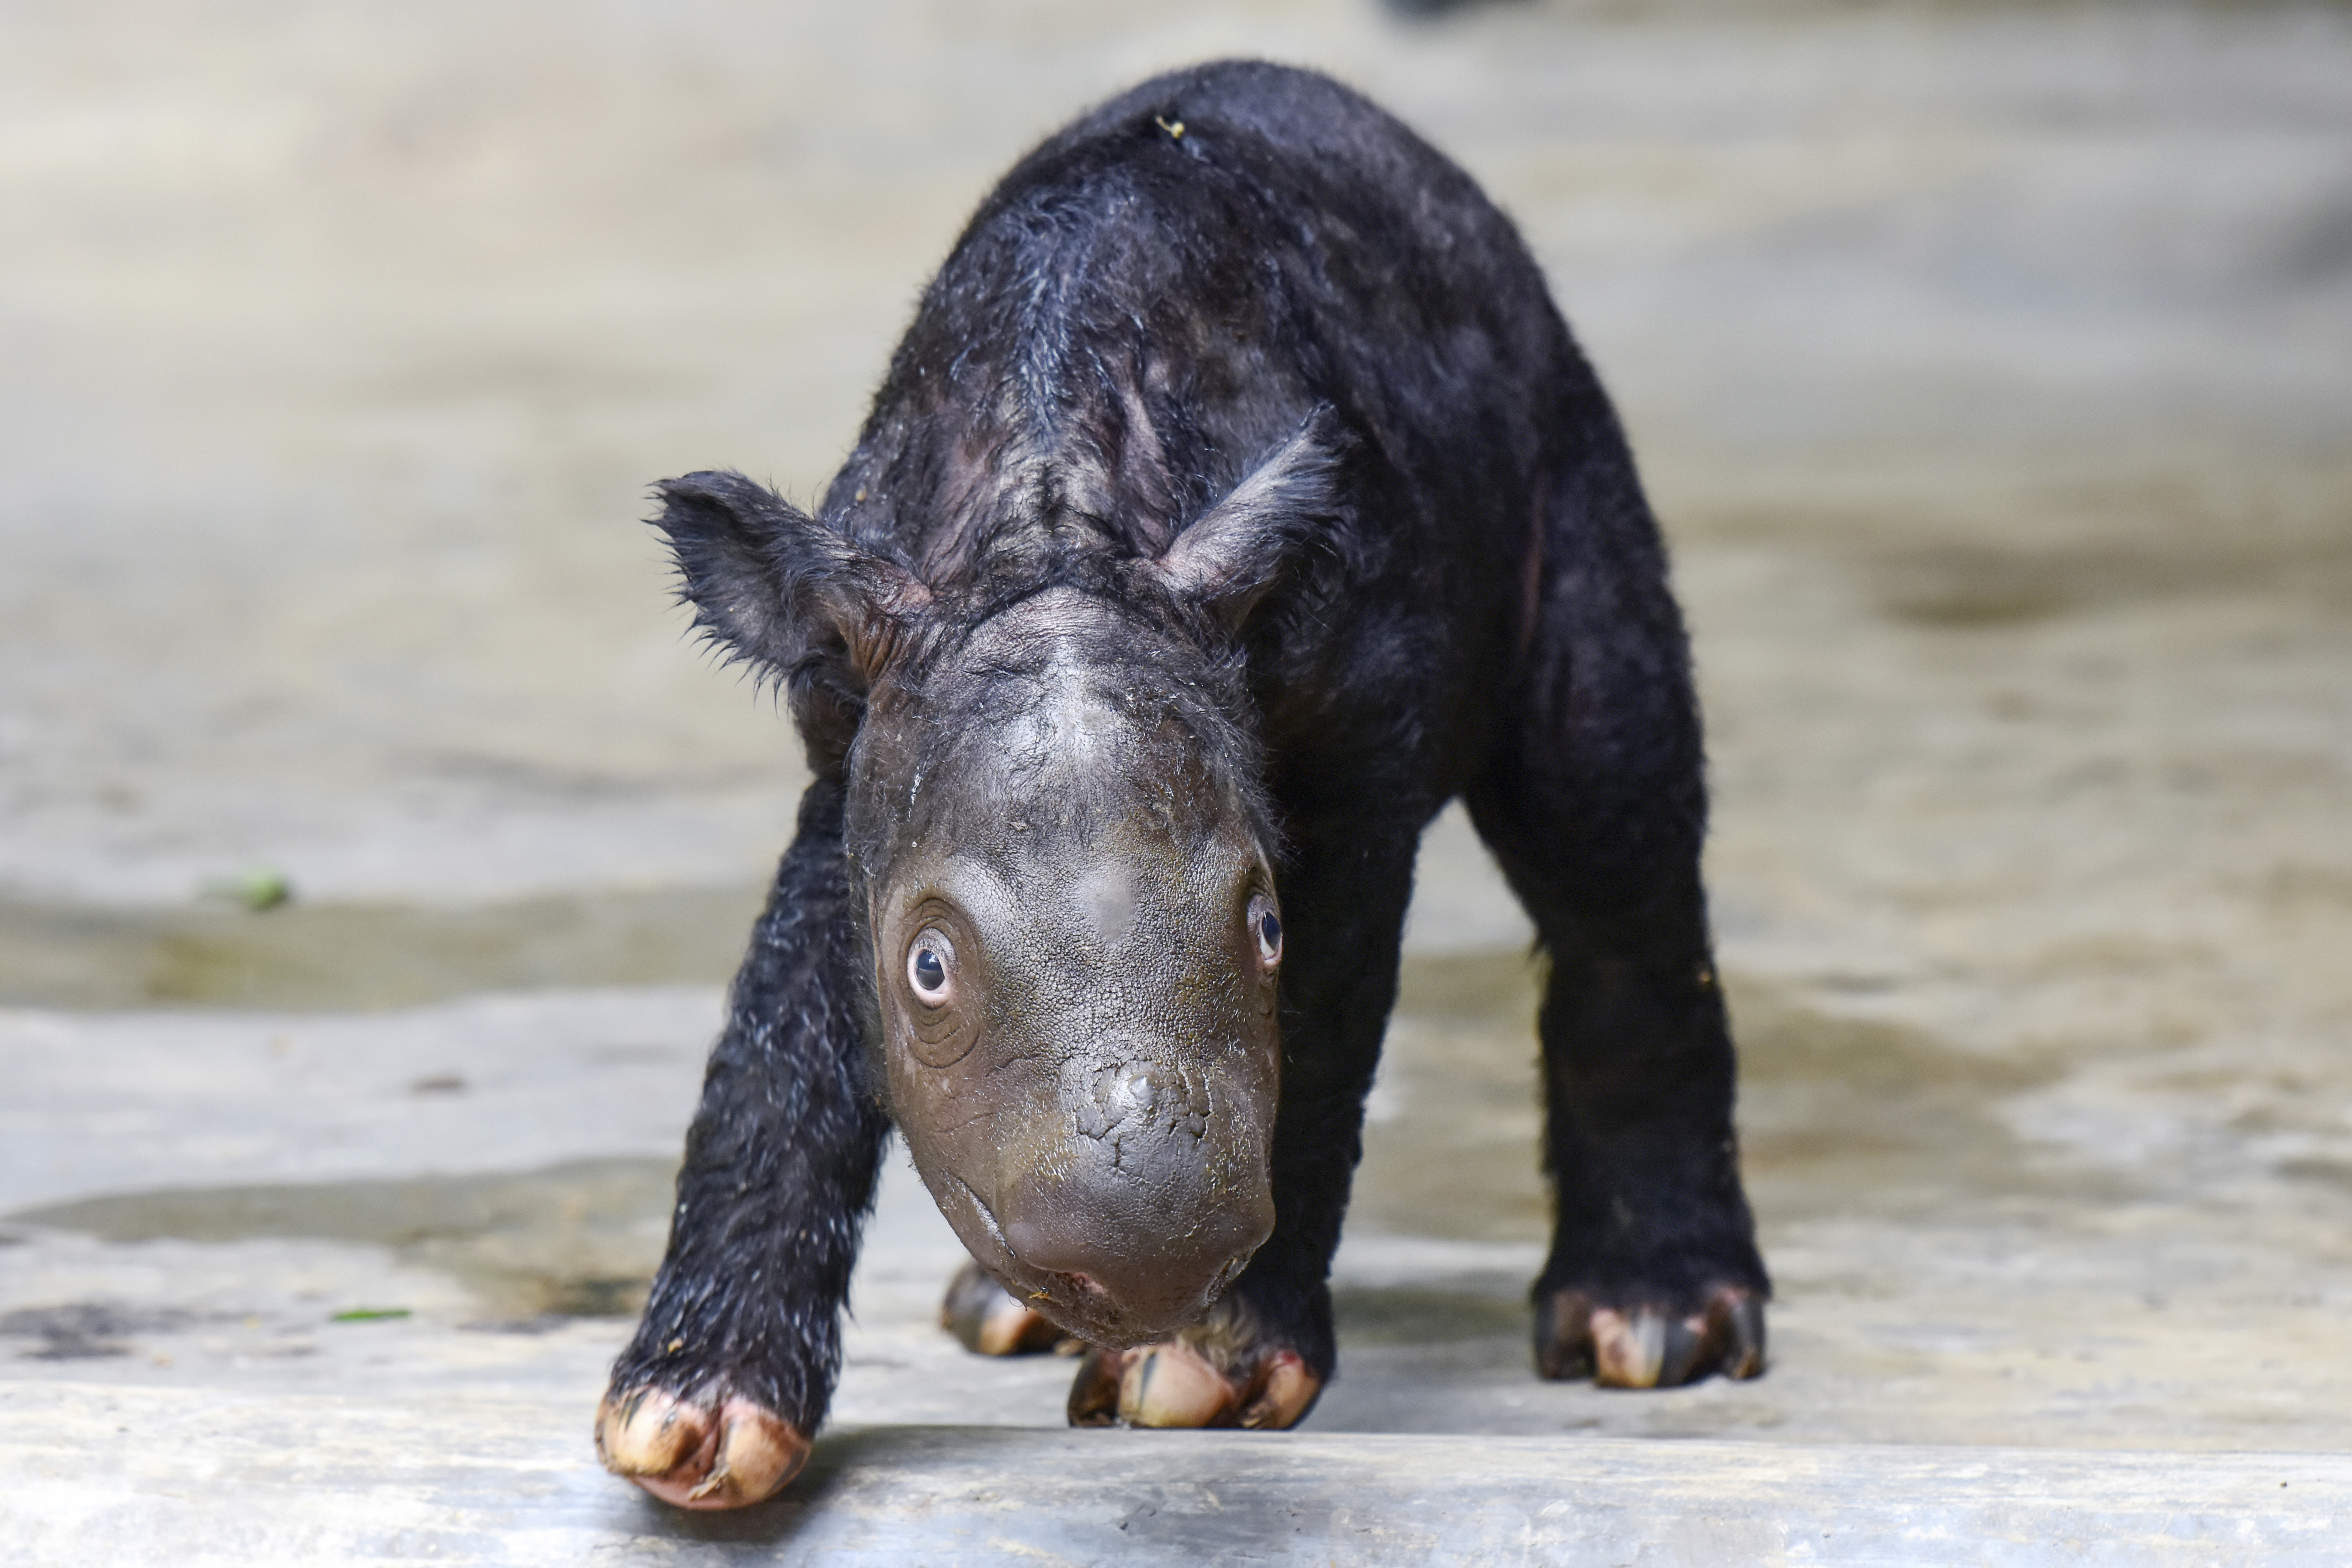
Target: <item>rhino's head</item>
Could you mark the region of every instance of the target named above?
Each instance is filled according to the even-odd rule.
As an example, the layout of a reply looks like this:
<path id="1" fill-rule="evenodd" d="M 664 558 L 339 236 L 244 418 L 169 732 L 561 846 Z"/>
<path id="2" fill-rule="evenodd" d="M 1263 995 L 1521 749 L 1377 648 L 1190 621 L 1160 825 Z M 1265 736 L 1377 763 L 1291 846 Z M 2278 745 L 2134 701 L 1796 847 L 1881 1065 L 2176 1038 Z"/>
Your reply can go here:
<path id="1" fill-rule="evenodd" d="M 1276 1005 L 1284 940 L 1271 830 L 1258 786 L 1259 760 L 1233 647 L 1242 624 L 1323 501 L 1328 464 L 1302 435 L 1154 557 L 1008 597 L 951 596 L 732 475 L 699 475 L 665 486 L 667 530 L 703 622 L 786 678 L 814 762 L 846 777 L 848 857 L 866 917 L 883 1084 L 919 1172 L 964 1244 L 1007 1289 L 1074 1333 L 1107 1346 L 1139 1344 L 1197 1319 L 1241 1270 L 1275 1224 L 1269 1170 L 1281 1056 Z"/>

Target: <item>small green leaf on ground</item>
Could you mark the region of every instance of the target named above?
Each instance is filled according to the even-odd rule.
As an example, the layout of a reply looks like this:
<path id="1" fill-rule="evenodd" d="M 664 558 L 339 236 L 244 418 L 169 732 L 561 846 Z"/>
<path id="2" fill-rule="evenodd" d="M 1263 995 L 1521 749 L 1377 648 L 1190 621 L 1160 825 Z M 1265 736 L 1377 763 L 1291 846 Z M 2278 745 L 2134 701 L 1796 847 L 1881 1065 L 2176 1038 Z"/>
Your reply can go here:
<path id="1" fill-rule="evenodd" d="M 202 889 L 205 896 L 235 901 L 254 911 L 268 910 L 288 904 L 293 898 L 292 884 L 283 872 L 263 865 L 246 868 L 234 877 L 208 881 Z"/>
<path id="2" fill-rule="evenodd" d="M 373 1321 L 406 1319 L 412 1315 L 411 1310 L 404 1308 L 355 1308 L 333 1313 L 330 1321 L 337 1322 Z"/>

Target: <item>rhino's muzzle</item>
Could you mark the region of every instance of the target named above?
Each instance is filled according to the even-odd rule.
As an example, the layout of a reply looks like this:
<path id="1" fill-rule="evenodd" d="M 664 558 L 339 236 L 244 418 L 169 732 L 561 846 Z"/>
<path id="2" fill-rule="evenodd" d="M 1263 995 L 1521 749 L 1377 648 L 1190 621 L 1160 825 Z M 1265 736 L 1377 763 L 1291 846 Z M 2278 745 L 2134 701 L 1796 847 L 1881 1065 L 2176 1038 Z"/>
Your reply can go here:
<path id="1" fill-rule="evenodd" d="M 1022 1191 L 1001 1221 L 1010 1260 L 1031 1303 L 1065 1328 L 1095 1343 L 1121 1348 L 1158 1339 L 1199 1319 L 1239 1274 L 1274 1227 L 1272 1198 L 1263 1184 L 1242 1203 L 1229 1194 L 1171 1193 L 1146 1216 L 1135 1213 L 1152 1184 L 1083 1171 L 1058 1181 L 1040 1181 Z"/>
<path id="2" fill-rule="evenodd" d="M 1019 1137 L 1003 1124 L 971 1166 L 949 1155 L 947 1179 L 931 1181 L 944 1211 L 975 1257 L 1013 1292 L 1069 1331 L 1094 1343 L 1122 1348 L 1160 1338 L 1201 1318 L 1271 1233 L 1276 1219 L 1267 1172 L 1271 1107 L 1262 1096 L 1237 1096 L 1218 1076 L 1166 1065 L 1128 1063 L 1076 1067 L 1066 1072 L 1050 1136 Z M 930 1152 L 917 1134 L 918 1164 Z M 1023 1152 L 1013 1160 L 989 1161 L 1014 1150 Z"/>

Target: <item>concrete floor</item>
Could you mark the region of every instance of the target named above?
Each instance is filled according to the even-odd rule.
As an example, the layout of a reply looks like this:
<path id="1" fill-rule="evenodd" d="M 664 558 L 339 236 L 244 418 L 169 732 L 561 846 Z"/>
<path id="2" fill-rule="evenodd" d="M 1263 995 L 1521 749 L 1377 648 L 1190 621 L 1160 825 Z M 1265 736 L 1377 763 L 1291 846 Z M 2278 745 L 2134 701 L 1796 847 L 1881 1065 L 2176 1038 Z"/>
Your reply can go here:
<path id="1" fill-rule="evenodd" d="M 858 7 L 230 5 L 192 12 L 19 6 L 0 27 L 0 1524 L 33 1562 L 1262 1556 L 1290 1560 L 2329 1561 L 2352 1509 L 2352 13 L 2293 6 L 1746 8 L 1503 4 L 1417 23 L 1359 5 Z M 1543 1237 L 1523 927 L 1457 818 L 1433 831 L 1338 1286 L 1344 1375 L 1293 1438 L 977 1431 L 1058 1426 L 1067 1363 L 970 1359 L 930 1325 L 956 1248 L 917 1183 L 895 1166 L 861 1272 L 835 1438 L 785 1501 L 725 1526 L 667 1516 L 593 1469 L 586 1418 L 660 1243 L 666 1186 L 725 978 L 802 775 L 772 709 L 688 648 L 638 513 L 650 478 L 731 462 L 811 494 L 846 439 L 913 291 L 993 172 L 1076 105 L 1159 65 L 1231 51 L 1323 63 L 1377 92 L 1465 162 L 1522 221 L 1626 414 L 1670 530 L 1706 687 L 1719 807 L 1709 870 L 1742 1052 L 1745 1159 L 1779 1289 L 1767 1378 L 1646 1395 L 1535 1383 L 1523 1291 Z M 258 914 L 208 892 L 259 866 L 291 881 L 293 902 Z"/>

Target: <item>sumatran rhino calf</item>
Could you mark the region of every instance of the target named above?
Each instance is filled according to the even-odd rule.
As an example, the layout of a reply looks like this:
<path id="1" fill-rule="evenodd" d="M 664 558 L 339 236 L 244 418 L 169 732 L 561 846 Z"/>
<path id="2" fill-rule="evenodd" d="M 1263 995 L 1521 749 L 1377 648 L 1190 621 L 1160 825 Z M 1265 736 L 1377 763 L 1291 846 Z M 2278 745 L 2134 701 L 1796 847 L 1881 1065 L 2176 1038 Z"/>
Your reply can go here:
<path id="1" fill-rule="evenodd" d="M 815 777 L 739 976 L 688 1140 L 667 1254 L 598 1420 L 605 1464 L 672 1503 L 728 1508 L 769 1496 L 797 1469 L 825 1412 L 839 1363 L 838 1321 L 890 1124 L 977 1264 L 952 1289 L 947 1314 L 976 1350 L 1085 1341 L 1069 1413 L 1076 1424 L 1292 1426 L 1335 1369 L 1328 1270 L 1349 1194 L 1423 828 L 1458 795 L 1533 918 L 1550 966 L 1540 1017 L 1556 1240 L 1535 1290 L 1538 1372 L 1642 1387 L 1761 1370 L 1766 1279 L 1739 1180 L 1732 1121 L 1734 1066 L 1698 874 L 1705 811 L 1699 722 L 1663 549 L 1617 421 L 1514 230 L 1464 174 L 1368 101 L 1315 74 L 1231 62 L 1161 77 L 1089 113 L 1026 157 L 986 200 L 923 298 L 856 447 L 812 518 L 740 475 L 703 472 L 661 485 L 661 517 L 701 627 L 783 684 Z"/>

